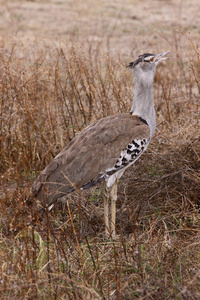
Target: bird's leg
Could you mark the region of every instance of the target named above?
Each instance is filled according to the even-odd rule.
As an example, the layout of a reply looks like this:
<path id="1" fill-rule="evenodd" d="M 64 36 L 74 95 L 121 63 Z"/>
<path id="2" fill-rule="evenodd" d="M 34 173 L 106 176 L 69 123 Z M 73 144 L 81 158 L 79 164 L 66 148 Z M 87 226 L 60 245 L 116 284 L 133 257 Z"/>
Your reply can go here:
<path id="1" fill-rule="evenodd" d="M 115 237 L 116 235 L 115 225 L 116 219 L 116 207 L 117 195 L 117 191 L 118 179 L 116 179 L 112 187 L 111 188 L 110 192 L 111 204 L 111 231 L 112 237 Z"/>
<path id="2" fill-rule="evenodd" d="M 106 182 L 104 182 L 103 185 L 102 189 L 102 193 L 104 204 L 104 213 L 105 229 L 105 234 L 106 238 L 108 237 L 110 233 L 109 220 L 109 201 L 108 190 Z"/>

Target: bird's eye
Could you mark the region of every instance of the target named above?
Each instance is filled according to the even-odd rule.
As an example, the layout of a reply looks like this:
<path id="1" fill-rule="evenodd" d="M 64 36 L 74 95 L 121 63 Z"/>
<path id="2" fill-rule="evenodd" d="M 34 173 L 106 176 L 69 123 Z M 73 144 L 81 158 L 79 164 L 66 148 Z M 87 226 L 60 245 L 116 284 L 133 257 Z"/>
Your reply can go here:
<path id="1" fill-rule="evenodd" d="M 154 62 L 154 57 L 152 57 L 150 58 L 144 59 L 145 62 Z"/>

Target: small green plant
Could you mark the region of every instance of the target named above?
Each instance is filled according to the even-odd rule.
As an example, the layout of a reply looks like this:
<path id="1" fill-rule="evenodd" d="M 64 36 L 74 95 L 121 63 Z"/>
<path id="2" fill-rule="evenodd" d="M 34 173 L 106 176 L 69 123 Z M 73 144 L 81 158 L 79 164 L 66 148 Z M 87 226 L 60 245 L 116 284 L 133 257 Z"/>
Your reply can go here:
<path id="1" fill-rule="evenodd" d="M 95 202 L 99 200 L 101 195 L 101 188 L 100 188 L 97 194 L 94 189 L 94 192 L 93 190 L 89 199 L 91 202 Z"/>
<path id="2" fill-rule="evenodd" d="M 151 165 L 150 167 L 146 168 L 146 169 L 148 173 L 151 177 L 158 177 L 163 175 L 163 172 L 160 166 L 158 165 Z"/>

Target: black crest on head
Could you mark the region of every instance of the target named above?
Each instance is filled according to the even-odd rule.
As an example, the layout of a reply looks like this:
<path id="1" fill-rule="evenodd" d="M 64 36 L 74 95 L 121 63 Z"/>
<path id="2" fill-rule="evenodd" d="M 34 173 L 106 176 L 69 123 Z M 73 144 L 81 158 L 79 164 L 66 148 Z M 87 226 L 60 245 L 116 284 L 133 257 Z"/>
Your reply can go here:
<path id="1" fill-rule="evenodd" d="M 129 69 L 130 67 L 130 69 L 135 67 L 138 63 L 142 62 L 144 59 L 145 58 L 149 56 L 154 56 L 154 54 L 148 53 L 144 53 L 143 55 L 139 55 L 138 59 L 134 60 L 136 61 L 130 63 L 128 67 Z"/>

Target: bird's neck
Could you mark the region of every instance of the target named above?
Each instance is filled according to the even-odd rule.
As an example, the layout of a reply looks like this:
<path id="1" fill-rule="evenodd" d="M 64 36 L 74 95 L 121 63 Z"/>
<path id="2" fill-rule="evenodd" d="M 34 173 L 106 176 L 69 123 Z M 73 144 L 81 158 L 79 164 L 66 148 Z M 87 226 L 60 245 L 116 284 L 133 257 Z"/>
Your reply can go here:
<path id="1" fill-rule="evenodd" d="M 135 80 L 134 98 L 131 110 L 132 115 L 137 115 L 143 119 L 147 122 L 150 128 L 150 139 L 151 139 L 155 131 L 156 125 L 156 117 L 153 100 L 153 80 L 144 80 Z"/>

